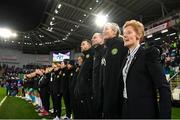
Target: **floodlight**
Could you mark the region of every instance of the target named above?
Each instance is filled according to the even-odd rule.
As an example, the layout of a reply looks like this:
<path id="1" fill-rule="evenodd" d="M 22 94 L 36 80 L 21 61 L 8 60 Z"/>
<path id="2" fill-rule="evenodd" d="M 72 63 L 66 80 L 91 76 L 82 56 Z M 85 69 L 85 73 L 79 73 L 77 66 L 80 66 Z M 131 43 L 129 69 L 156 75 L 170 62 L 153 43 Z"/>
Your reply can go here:
<path id="1" fill-rule="evenodd" d="M 95 23 L 100 27 L 102 27 L 107 21 L 108 16 L 106 15 L 98 14 L 96 17 Z"/>

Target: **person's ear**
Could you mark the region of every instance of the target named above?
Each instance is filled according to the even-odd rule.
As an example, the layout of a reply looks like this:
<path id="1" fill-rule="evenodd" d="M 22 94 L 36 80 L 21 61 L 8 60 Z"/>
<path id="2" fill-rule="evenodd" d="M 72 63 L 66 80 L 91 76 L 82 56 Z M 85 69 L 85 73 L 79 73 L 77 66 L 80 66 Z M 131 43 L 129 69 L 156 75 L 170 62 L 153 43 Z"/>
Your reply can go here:
<path id="1" fill-rule="evenodd" d="M 112 31 L 113 35 L 116 36 L 117 34 L 117 32 L 113 30 Z"/>
<path id="2" fill-rule="evenodd" d="M 138 34 L 136 36 L 137 40 L 140 40 L 141 36 L 142 35 Z"/>

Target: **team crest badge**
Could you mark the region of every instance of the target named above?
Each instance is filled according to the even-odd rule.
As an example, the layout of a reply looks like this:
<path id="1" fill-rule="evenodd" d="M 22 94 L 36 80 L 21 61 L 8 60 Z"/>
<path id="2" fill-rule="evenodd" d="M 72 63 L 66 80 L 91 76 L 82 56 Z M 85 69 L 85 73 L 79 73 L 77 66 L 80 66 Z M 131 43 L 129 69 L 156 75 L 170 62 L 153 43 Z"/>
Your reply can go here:
<path id="1" fill-rule="evenodd" d="M 113 48 L 111 51 L 112 55 L 116 55 L 118 53 L 118 49 L 117 48 Z"/>
<path id="2" fill-rule="evenodd" d="M 87 53 L 86 58 L 89 58 L 91 56 L 88 54 Z"/>

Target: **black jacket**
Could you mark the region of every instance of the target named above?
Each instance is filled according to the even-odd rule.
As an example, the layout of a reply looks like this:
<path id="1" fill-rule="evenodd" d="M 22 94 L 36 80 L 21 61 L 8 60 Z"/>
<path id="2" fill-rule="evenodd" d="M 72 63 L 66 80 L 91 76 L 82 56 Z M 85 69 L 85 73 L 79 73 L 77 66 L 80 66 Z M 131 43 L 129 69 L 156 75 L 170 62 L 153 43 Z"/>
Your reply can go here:
<path id="1" fill-rule="evenodd" d="M 38 84 L 40 76 L 37 76 L 37 75 L 31 79 L 33 79 L 33 87 L 34 89 L 38 89 Z"/>
<path id="2" fill-rule="evenodd" d="M 74 70 L 76 70 L 74 66 L 71 70 L 68 70 L 68 75 L 69 89 L 70 93 L 73 94 L 74 93 L 75 81 L 76 79 L 73 78 L 76 76 L 76 71 Z"/>
<path id="3" fill-rule="evenodd" d="M 47 75 L 46 74 L 42 75 L 40 78 L 39 76 L 38 87 L 40 90 L 40 92 L 48 92 L 48 94 L 50 90 L 49 89 L 49 79 L 47 79 Z"/>
<path id="4" fill-rule="evenodd" d="M 29 78 L 25 80 L 24 85 L 25 83 L 25 88 L 29 88 L 27 89 L 32 88 L 33 88 L 34 83 L 32 78 Z"/>
<path id="5" fill-rule="evenodd" d="M 95 49 L 95 52 L 93 60 L 93 78 L 92 76 L 93 80 L 92 78 L 93 82 L 93 93 L 95 106 L 96 110 L 100 111 L 101 108 L 102 110 L 101 98 L 102 100 L 101 96 L 102 98 L 101 88 L 102 90 L 101 86 L 102 84 L 100 79 L 100 75 L 101 61 L 104 49 L 104 45 L 99 45 L 93 49 Z"/>
<path id="6" fill-rule="evenodd" d="M 92 74 L 93 62 L 94 50 L 95 49 L 91 48 L 89 50 L 84 52 L 84 57 L 85 55 L 84 61 L 80 69 L 79 73 L 77 77 L 77 81 L 75 89 L 75 94 L 79 96 L 79 97 L 92 96 Z"/>
<path id="7" fill-rule="evenodd" d="M 161 65 L 159 60 L 158 62 L 159 55 L 158 51 L 154 48 L 142 49 L 144 48 L 140 47 L 134 57 L 130 65 L 129 70 L 127 75 L 126 84 L 127 93 L 128 101 L 127 110 L 128 108 L 128 115 L 127 113 L 128 118 L 171 118 L 171 93 L 169 84 L 166 79 L 164 74 L 163 71 L 162 65 Z M 157 89 L 159 92 L 160 100 L 158 106 L 157 97 Z M 123 81 L 122 72 L 121 74 L 120 81 L 124 82 Z M 124 63 L 125 65 L 125 60 Z"/>
<path id="8" fill-rule="evenodd" d="M 127 53 L 127 48 L 124 47 L 123 40 L 120 38 L 116 38 L 115 36 L 115 38 L 108 40 L 105 43 L 105 49 L 102 60 L 101 61 L 101 73 L 100 71 L 101 76 L 102 86 L 102 103 L 104 118 L 120 118 L 121 116 L 121 112 L 122 104 L 118 101 L 122 101 L 122 97 L 121 93 L 122 89 L 122 84 L 120 83 L 119 76 L 120 71 L 122 66 L 123 60 L 125 56 Z"/>
<path id="9" fill-rule="evenodd" d="M 72 92 L 74 93 L 72 93 L 75 97 L 75 95 L 77 91 L 75 90 L 76 88 L 77 81 L 77 77 L 79 73 L 80 69 L 80 66 L 77 66 L 74 72 L 73 81 L 71 82 L 71 86 L 73 86 L 73 91 Z"/>
<path id="10" fill-rule="evenodd" d="M 38 87 L 41 88 L 46 87 L 47 86 L 49 81 L 46 79 L 46 75 L 45 74 L 41 76 L 40 75 L 38 82 Z"/>
<path id="11" fill-rule="evenodd" d="M 51 92 L 54 94 L 60 94 L 61 93 L 60 89 L 61 91 L 61 76 L 59 75 L 59 71 L 61 70 L 56 70 L 58 71 L 52 71 L 49 75 L 50 79 L 49 83 Z"/>
<path id="12" fill-rule="evenodd" d="M 59 95 L 61 92 L 61 87 L 62 81 L 60 73 L 61 69 L 58 70 L 53 73 L 55 73 L 54 80 L 54 86 L 56 90 L 56 91 Z"/>
<path id="13" fill-rule="evenodd" d="M 62 68 L 64 69 L 61 69 L 60 77 L 61 81 L 61 93 L 64 93 L 65 94 L 69 92 L 69 86 L 68 75 L 67 68 Z"/>

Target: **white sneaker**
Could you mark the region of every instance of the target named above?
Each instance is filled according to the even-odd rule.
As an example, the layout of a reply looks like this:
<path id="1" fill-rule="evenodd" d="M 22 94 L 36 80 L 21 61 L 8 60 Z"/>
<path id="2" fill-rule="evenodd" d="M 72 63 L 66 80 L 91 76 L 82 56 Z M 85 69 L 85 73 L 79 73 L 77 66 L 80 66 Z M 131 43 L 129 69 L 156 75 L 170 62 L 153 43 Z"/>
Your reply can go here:
<path id="1" fill-rule="evenodd" d="M 69 118 L 67 117 L 63 118 L 69 120 Z"/>
<path id="2" fill-rule="evenodd" d="M 54 109 L 50 109 L 49 112 L 52 113 L 54 112 Z"/>
<path id="3" fill-rule="evenodd" d="M 73 117 L 71 113 L 71 118 L 70 119 L 74 118 Z"/>
<path id="4" fill-rule="evenodd" d="M 57 116 L 52 120 L 59 120 L 61 119 Z"/>
<path id="5" fill-rule="evenodd" d="M 61 117 L 62 119 L 66 118 L 66 115 L 65 115 Z"/>

